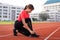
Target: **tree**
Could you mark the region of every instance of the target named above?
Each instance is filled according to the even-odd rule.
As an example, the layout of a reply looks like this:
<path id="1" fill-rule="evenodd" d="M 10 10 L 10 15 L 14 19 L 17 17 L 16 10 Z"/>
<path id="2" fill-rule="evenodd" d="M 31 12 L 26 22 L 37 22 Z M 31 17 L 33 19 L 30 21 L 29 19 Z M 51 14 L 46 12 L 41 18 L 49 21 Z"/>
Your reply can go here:
<path id="1" fill-rule="evenodd" d="M 37 21 L 37 18 L 32 18 L 33 21 Z"/>
<path id="2" fill-rule="evenodd" d="M 46 13 L 42 13 L 40 14 L 39 15 L 39 19 L 42 19 L 42 21 L 46 21 L 49 17 L 50 16 Z"/>

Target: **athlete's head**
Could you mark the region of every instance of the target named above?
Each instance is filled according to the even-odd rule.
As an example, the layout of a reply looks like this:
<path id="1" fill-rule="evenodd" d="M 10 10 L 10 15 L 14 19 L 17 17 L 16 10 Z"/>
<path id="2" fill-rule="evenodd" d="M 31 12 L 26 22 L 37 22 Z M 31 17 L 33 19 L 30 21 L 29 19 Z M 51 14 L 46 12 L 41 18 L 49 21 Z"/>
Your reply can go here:
<path id="1" fill-rule="evenodd" d="M 34 6 L 31 4 L 27 5 L 26 5 L 24 9 L 25 10 L 29 13 L 33 11 L 31 10 L 34 10 Z"/>

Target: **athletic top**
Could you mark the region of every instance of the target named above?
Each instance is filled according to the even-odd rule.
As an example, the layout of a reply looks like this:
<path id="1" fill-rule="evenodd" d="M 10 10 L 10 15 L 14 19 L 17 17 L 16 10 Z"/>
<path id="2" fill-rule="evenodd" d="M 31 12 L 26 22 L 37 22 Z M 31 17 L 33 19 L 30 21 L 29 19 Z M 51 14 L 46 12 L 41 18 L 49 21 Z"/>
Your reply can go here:
<path id="1" fill-rule="evenodd" d="M 17 19 L 18 21 L 22 21 L 22 18 L 25 18 L 23 19 L 29 18 L 29 13 L 27 13 L 24 9 L 19 15 Z"/>

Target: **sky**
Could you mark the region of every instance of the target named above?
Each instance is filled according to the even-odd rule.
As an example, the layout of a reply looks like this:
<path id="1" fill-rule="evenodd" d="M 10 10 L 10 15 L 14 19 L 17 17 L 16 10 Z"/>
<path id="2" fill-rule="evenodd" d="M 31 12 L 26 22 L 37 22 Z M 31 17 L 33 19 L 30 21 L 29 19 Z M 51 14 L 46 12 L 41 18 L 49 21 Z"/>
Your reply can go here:
<path id="1" fill-rule="evenodd" d="M 44 7 L 43 8 L 44 3 L 48 0 L 0 0 L 0 3 L 3 3 L 16 6 L 21 6 L 25 7 L 25 5 L 32 4 L 33 4 L 35 9 L 34 10 L 32 13 L 38 13 L 42 11 L 43 11 Z"/>

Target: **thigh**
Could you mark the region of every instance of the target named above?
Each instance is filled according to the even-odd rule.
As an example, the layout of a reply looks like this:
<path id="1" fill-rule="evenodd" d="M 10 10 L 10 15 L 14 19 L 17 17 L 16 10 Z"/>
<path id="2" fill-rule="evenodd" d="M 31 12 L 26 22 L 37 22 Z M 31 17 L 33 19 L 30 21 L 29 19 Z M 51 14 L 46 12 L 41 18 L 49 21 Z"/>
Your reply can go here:
<path id="1" fill-rule="evenodd" d="M 14 28 L 18 30 L 19 29 L 21 28 L 19 27 L 23 27 L 23 26 L 22 22 L 16 21 L 15 20 L 14 27 Z"/>
<path id="2" fill-rule="evenodd" d="M 16 20 L 14 24 L 14 29 L 18 29 L 17 25 L 18 27 L 18 21 Z"/>

